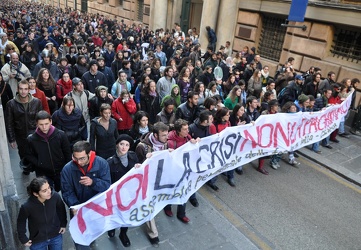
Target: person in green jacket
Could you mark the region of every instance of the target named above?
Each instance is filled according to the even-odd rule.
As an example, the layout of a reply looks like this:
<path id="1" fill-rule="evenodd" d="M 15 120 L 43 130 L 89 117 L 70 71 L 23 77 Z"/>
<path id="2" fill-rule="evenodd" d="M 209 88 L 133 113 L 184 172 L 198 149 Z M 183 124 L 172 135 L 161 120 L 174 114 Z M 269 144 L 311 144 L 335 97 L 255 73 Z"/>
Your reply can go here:
<path id="1" fill-rule="evenodd" d="M 170 98 L 173 98 L 175 101 L 174 112 L 181 103 L 181 99 L 179 86 L 175 84 L 175 85 L 172 86 L 171 93 L 170 95 L 166 95 L 165 98 L 164 96 L 161 102 L 161 108 L 165 107 L 164 106 L 164 102 Z"/>
<path id="2" fill-rule="evenodd" d="M 233 87 L 231 91 L 227 97 L 224 102 L 225 108 L 226 106 L 229 110 L 233 110 L 233 109 L 238 103 L 242 103 L 241 97 L 241 93 L 242 91 L 240 87 L 240 86 L 237 85 Z"/>

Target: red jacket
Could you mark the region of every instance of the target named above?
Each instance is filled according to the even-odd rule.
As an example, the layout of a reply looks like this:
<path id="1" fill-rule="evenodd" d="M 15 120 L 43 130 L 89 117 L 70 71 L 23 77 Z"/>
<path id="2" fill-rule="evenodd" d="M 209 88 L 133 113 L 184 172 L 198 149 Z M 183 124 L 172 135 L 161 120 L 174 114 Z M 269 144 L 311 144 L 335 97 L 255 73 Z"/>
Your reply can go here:
<path id="1" fill-rule="evenodd" d="M 167 144 L 168 144 L 168 148 L 175 149 L 180 147 L 185 144 L 193 138 L 188 134 L 187 137 L 180 137 L 175 130 L 173 130 L 169 132 Z"/>
<path id="2" fill-rule="evenodd" d="M 69 80 L 68 82 L 63 81 L 63 79 L 59 79 L 57 82 L 56 89 L 56 96 L 57 100 L 62 101 L 65 95 L 72 91 L 73 90 L 72 81 L 73 80 Z"/>
<path id="3" fill-rule="evenodd" d="M 223 124 L 219 124 L 215 125 L 214 123 L 210 125 L 210 128 L 209 128 L 211 136 L 212 135 L 218 133 L 219 133 L 223 130 L 228 127 L 231 127 L 231 125 L 229 121 Z"/>
<path id="4" fill-rule="evenodd" d="M 37 88 L 36 89 L 36 93 L 32 95 L 41 101 L 43 109 L 44 110 L 50 114 L 50 111 L 46 97 L 44 93 L 44 92 Z"/>
<path id="5" fill-rule="evenodd" d="M 328 100 L 328 104 L 338 104 L 342 103 L 341 99 L 338 95 L 335 97 L 331 96 Z"/>
<path id="6" fill-rule="evenodd" d="M 124 105 L 121 98 L 119 96 L 112 104 L 112 114 L 113 118 L 117 121 L 117 126 L 118 130 L 128 130 L 132 127 L 133 123 L 133 120 L 131 115 L 135 114 L 137 110 L 136 105 L 133 99 L 131 98 Z M 118 119 L 122 118 L 123 120 L 121 121 Z"/>

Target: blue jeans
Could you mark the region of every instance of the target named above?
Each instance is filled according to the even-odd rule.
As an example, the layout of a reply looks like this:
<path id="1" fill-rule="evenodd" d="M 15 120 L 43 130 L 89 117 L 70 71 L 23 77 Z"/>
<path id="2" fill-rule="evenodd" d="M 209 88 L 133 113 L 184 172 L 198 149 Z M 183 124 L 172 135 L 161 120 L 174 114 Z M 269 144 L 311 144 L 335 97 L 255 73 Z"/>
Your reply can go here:
<path id="1" fill-rule="evenodd" d="M 329 145 L 330 137 L 331 136 L 328 136 L 322 140 L 322 146 L 326 146 Z"/>
<path id="2" fill-rule="evenodd" d="M 341 134 L 345 133 L 345 122 L 343 121 L 344 122 L 340 122 L 339 129 L 338 133 Z"/>
<path id="3" fill-rule="evenodd" d="M 46 241 L 34 244 L 33 244 L 30 246 L 30 250 L 62 250 L 62 234 L 59 234 L 59 235 Z"/>
<path id="4" fill-rule="evenodd" d="M 312 144 L 312 151 L 316 152 L 320 150 L 319 149 L 320 141 L 317 141 L 319 142 L 314 142 L 316 143 Z"/>
<path id="5" fill-rule="evenodd" d="M 275 154 L 271 156 L 271 163 L 278 163 L 280 160 L 282 156 L 282 153 L 278 153 L 280 154 Z"/>

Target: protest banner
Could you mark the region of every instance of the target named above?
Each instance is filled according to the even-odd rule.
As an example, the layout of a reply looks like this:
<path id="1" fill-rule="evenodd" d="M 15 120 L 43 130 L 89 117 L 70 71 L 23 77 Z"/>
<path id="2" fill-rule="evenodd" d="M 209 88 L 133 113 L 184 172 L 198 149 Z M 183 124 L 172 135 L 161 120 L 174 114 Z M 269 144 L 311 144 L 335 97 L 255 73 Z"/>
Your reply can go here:
<path id="1" fill-rule="evenodd" d="M 251 124 L 227 128 L 218 134 L 204 138 L 197 144 L 188 143 L 172 152 L 167 151 L 154 152 L 151 158 L 147 159 L 140 168 L 134 168 L 106 191 L 99 195 L 80 205 L 74 206 L 78 211 L 70 222 L 70 231 L 73 239 L 77 244 L 88 245 L 103 233 L 114 228 L 137 226 L 151 219 L 168 204 L 182 204 L 187 202 L 188 198 L 210 179 L 224 172 L 245 164 L 262 157 L 280 153 L 286 153 L 319 141 L 328 136 L 333 131 L 338 128 L 339 124 L 347 113 L 351 102 L 351 95 L 342 104 L 331 106 L 322 111 L 313 113 L 303 112 L 289 114 L 281 113 L 273 115 L 261 115 L 254 124 Z"/>

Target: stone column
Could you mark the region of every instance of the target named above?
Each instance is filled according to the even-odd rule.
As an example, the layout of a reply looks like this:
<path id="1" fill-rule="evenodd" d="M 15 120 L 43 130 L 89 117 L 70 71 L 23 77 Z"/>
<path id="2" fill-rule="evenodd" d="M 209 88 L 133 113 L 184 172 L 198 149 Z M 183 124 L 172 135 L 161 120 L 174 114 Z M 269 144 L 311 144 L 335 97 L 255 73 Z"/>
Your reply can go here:
<path id="1" fill-rule="evenodd" d="M 167 23 L 167 16 L 168 0 L 153 0 L 151 5 L 152 9 L 151 15 L 151 24 L 150 29 L 155 31 L 156 29 L 163 28 L 163 29 L 166 27 Z"/>
<path id="2" fill-rule="evenodd" d="M 216 33 L 217 37 L 217 45 L 216 50 L 218 50 L 219 49 L 221 45 L 225 45 L 226 41 L 230 41 L 231 43 L 231 48 L 233 47 L 233 43 L 236 24 L 237 23 L 238 5 L 238 1 L 230 0 L 221 0 L 220 3 L 218 17 Z"/>
<path id="3" fill-rule="evenodd" d="M 200 26 L 199 35 L 199 39 L 201 46 L 202 52 L 205 52 L 208 45 L 208 38 L 206 28 L 206 26 L 209 26 L 217 32 L 216 28 L 217 24 L 218 9 L 220 4 L 220 0 L 204 0 L 203 3 L 202 14 L 202 18 Z M 217 41 L 217 48 L 219 43 Z M 236 20 L 233 21 L 236 22 Z"/>

